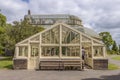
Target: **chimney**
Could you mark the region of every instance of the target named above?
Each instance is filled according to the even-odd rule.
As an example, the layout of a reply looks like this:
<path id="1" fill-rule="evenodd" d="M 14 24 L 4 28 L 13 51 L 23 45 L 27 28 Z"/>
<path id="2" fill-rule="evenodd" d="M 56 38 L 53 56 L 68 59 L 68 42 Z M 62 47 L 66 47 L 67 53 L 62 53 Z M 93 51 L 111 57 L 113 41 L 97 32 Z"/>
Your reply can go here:
<path id="1" fill-rule="evenodd" d="M 31 15 L 31 13 L 29 9 L 28 11 L 28 15 Z"/>

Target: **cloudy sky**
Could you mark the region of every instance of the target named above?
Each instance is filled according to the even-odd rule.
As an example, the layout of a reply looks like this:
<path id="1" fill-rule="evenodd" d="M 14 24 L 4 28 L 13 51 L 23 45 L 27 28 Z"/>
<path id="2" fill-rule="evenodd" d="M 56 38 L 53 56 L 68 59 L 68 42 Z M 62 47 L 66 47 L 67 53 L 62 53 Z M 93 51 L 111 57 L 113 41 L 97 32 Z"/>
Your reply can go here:
<path id="1" fill-rule="evenodd" d="M 27 14 L 28 9 L 30 9 L 32 14 L 72 14 L 78 16 L 82 19 L 84 26 L 94 29 L 95 31 L 99 33 L 99 32 L 106 31 L 110 32 L 115 40 L 120 44 L 120 0 L 0 0 L 0 8 L 2 13 L 7 16 L 8 22 L 14 22 L 12 21 L 23 19 L 24 15 Z"/>

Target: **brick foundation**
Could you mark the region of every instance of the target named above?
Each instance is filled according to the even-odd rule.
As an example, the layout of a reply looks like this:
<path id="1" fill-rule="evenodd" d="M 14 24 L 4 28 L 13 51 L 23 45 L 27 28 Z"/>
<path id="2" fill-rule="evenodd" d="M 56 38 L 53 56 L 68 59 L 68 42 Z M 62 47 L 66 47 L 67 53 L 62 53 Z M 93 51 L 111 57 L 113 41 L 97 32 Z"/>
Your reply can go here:
<path id="1" fill-rule="evenodd" d="M 103 70 L 108 69 L 108 59 L 93 59 L 93 69 L 98 70 Z"/>
<path id="2" fill-rule="evenodd" d="M 13 61 L 13 68 L 16 69 L 27 69 L 27 64 L 28 62 L 26 58 L 19 58 L 21 59 L 14 58 Z"/>

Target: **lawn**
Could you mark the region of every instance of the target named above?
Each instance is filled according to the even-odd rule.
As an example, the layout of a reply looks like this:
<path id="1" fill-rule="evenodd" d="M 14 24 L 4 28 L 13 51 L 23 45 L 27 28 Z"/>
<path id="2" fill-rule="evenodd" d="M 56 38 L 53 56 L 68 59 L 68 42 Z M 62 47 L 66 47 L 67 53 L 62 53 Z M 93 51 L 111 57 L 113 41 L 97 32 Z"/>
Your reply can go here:
<path id="1" fill-rule="evenodd" d="M 0 69 L 12 69 L 13 61 L 12 63 L 12 58 L 8 57 L 5 58 L 1 60 L 0 61 Z"/>
<path id="2" fill-rule="evenodd" d="M 120 60 L 120 55 L 113 57 L 112 59 L 116 60 Z"/>
<path id="3" fill-rule="evenodd" d="M 119 66 L 118 66 L 114 64 L 110 64 L 112 63 L 108 64 L 108 69 L 111 70 L 115 70 L 120 69 Z"/>

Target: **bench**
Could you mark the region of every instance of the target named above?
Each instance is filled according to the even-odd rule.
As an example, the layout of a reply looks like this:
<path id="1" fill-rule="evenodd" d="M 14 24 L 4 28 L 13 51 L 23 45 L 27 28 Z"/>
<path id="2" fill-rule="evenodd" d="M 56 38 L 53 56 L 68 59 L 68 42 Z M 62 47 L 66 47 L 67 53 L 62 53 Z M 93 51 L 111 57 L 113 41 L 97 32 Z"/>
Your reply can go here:
<path id="1" fill-rule="evenodd" d="M 65 59 L 62 60 L 65 71 L 66 69 L 75 70 L 82 70 L 82 61 L 80 60 L 63 60 Z"/>
<path id="2" fill-rule="evenodd" d="M 40 69 L 43 70 L 47 70 L 45 69 L 50 70 L 59 70 L 63 69 L 62 62 L 58 60 L 43 60 L 41 61 L 40 62 Z"/>
<path id="3" fill-rule="evenodd" d="M 78 59 L 72 60 L 74 59 L 66 59 L 56 60 L 52 59 L 54 60 L 50 59 L 52 60 L 41 60 L 39 65 L 39 69 L 42 70 L 67 70 L 65 69 L 70 70 L 82 70 L 82 67 L 83 63 L 82 65 L 82 60 Z"/>

